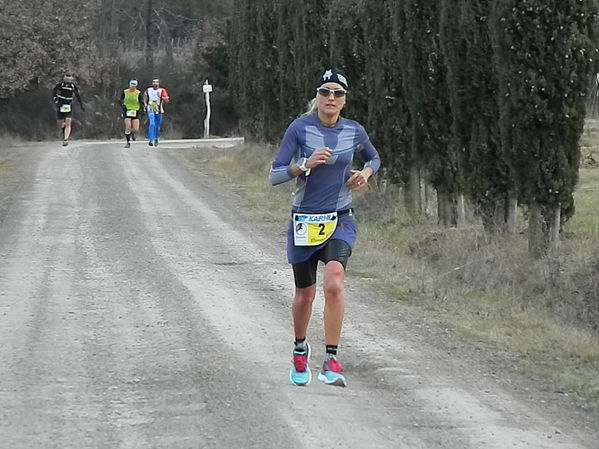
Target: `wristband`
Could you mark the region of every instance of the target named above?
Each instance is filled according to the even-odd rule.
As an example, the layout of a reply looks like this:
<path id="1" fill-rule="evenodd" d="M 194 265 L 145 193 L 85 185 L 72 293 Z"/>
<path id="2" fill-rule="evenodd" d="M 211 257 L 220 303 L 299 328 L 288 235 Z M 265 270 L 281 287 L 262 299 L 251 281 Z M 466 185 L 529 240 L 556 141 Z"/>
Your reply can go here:
<path id="1" fill-rule="evenodd" d="M 306 167 L 307 158 L 300 158 L 297 163 L 298 167 L 305 175 L 306 176 L 308 176 L 310 172 L 310 169 Z"/>

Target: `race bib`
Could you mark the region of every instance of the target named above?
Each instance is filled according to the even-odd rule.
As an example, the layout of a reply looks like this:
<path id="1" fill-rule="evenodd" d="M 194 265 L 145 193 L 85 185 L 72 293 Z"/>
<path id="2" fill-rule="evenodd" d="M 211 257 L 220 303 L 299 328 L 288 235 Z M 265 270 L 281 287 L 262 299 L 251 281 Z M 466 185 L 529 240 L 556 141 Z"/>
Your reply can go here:
<path id="1" fill-rule="evenodd" d="M 61 113 L 64 113 L 71 112 L 71 105 L 69 104 L 62 104 L 59 109 Z"/>
<path id="2" fill-rule="evenodd" d="M 152 101 L 150 104 L 151 110 L 156 113 L 158 113 L 159 109 L 159 107 L 157 101 Z"/>
<path id="3" fill-rule="evenodd" d="M 297 246 L 317 246 L 327 241 L 333 234 L 336 228 L 338 220 L 337 212 L 322 214 L 311 214 L 293 213 L 294 244 Z"/>
<path id="4" fill-rule="evenodd" d="M 129 117 L 136 117 L 138 111 L 134 110 L 127 110 L 126 112 L 126 116 Z"/>

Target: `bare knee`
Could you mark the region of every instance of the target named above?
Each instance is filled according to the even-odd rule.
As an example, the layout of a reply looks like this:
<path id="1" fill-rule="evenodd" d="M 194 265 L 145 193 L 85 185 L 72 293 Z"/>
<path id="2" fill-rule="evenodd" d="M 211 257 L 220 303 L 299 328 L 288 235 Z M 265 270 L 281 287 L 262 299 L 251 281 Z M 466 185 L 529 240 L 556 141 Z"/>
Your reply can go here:
<path id="1" fill-rule="evenodd" d="M 315 298 L 316 287 L 315 285 L 304 288 L 296 288 L 295 293 L 295 303 L 302 305 L 311 305 Z"/>
<path id="2" fill-rule="evenodd" d="M 345 271 L 341 263 L 335 261 L 328 263 L 325 269 L 325 275 L 323 281 L 323 287 L 325 298 L 329 298 L 333 299 L 342 297 L 343 293 L 343 284 Z"/>

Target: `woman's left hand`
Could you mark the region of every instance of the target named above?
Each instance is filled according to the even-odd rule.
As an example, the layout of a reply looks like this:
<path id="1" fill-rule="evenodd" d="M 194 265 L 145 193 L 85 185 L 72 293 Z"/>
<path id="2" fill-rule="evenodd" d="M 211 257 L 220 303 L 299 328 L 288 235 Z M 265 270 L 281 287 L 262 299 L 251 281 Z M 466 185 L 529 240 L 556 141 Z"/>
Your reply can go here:
<path id="1" fill-rule="evenodd" d="M 346 184 L 350 190 L 358 190 L 366 187 L 368 183 L 369 174 L 370 170 L 369 169 L 367 173 L 363 173 L 367 170 L 362 171 L 358 170 L 350 170 L 350 177 Z"/>

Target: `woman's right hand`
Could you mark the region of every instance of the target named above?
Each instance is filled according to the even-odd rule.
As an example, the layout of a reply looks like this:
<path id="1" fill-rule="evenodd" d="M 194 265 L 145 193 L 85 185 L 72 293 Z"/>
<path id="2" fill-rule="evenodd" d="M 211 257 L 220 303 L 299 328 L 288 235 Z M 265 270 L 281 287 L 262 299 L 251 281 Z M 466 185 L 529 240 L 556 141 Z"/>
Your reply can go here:
<path id="1" fill-rule="evenodd" d="M 331 149 L 327 147 L 315 150 L 306 161 L 305 166 L 310 169 L 326 164 L 327 160 L 331 157 L 332 153 L 333 153 Z"/>

